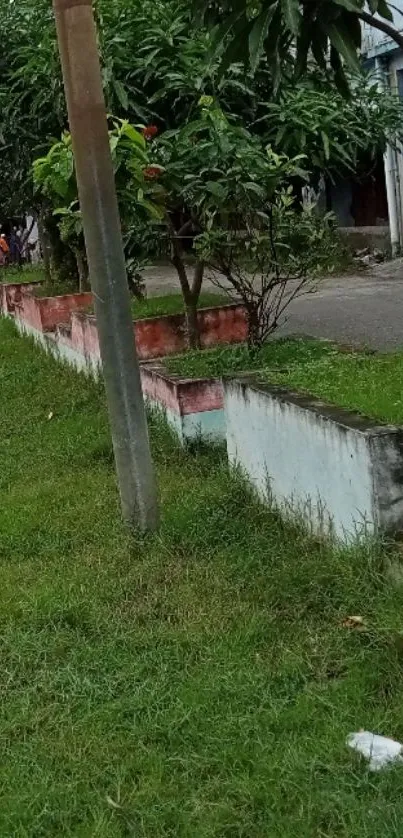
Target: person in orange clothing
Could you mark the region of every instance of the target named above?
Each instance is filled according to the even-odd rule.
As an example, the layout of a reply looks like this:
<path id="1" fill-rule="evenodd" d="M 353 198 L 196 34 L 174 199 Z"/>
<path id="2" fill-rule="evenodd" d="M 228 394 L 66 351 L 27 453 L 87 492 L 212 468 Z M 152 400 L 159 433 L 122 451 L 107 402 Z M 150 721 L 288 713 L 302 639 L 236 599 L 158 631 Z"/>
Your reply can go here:
<path id="1" fill-rule="evenodd" d="M 7 264 L 8 260 L 9 252 L 9 247 L 5 235 L 1 233 L 0 238 L 0 266 Z"/>

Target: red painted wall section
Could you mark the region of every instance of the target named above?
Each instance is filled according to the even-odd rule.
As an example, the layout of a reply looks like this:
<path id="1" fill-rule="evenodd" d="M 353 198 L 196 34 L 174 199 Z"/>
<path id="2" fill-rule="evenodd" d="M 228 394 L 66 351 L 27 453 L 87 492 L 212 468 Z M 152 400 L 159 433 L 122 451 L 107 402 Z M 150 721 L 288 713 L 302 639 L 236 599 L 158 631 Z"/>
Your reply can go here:
<path id="1" fill-rule="evenodd" d="M 89 307 L 92 303 L 92 294 L 89 292 L 53 297 L 36 298 L 39 305 L 42 323 L 43 331 L 53 331 L 57 325 L 70 322 L 72 312 L 82 310 Z"/>
<path id="2" fill-rule="evenodd" d="M 214 410 L 223 409 L 224 403 L 223 387 L 221 381 L 217 379 L 200 379 L 198 380 L 183 380 L 178 383 L 178 394 L 180 410 L 180 415 L 186 415 Z"/>
<path id="3" fill-rule="evenodd" d="M 88 359 L 96 361 L 100 359 L 99 341 L 95 316 L 84 311 L 92 302 L 92 293 L 87 293 L 41 298 L 29 293 L 17 290 L 14 297 L 15 316 L 32 328 L 40 332 L 55 331 L 58 326 L 66 325 L 71 327 L 71 335 L 65 330 L 61 330 L 62 340 Z M 144 361 L 179 353 L 186 351 L 185 317 L 181 314 L 141 320 L 133 324 L 134 335 L 139 359 Z M 247 336 L 247 319 L 245 309 L 239 304 L 230 305 L 200 310 L 199 317 L 201 343 L 202 347 L 243 342 Z M 209 397 L 213 405 L 215 398 L 219 401 L 218 408 L 222 406 L 219 397 L 211 393 Z M 217 409 L 214 407 L 204 408 L 199 409 Z M 18 293 L 22 297 L 17 301 Z"/>
<path id="4" fill-rule="evenodd" d="M 180 414 L 180 409 L 178 397 L 178 386 L 173 378 L 168 377 L 162 365 L 154 366 L 143 365 L 140 369 L 142 388 L 145 395 L 158 402 Z"/>
<path id="5" fill-rule="evenodd" d="M 22 293 L 24 292 L 28 293 L 34 291 L 41 283 L 39 280 L 38 282 L 28 283 L 4 283 L 1 287 L 1 311 L 5 314 L 13 314 L 15 310 L 15 304 L 21 302 Z"/>
<path id="6" fill-rule="evenodd" d="M 186 347 L 185 324 L 185 318 L 183 314 L 177 315 L 169 315 L 141 320 L 136 321 L 134 325 L 135 340 L 138 356 L 140 360 L 146 360 L 166 355 L 179 354 L 184 351 Z"/>
<path id="7" fill-rule="evenodd" d="M 244 306 L 236 304 L 218 308 L 206 309 L 201 309 L 198 316 L 200 331 L 200 341 L 203 348 L 211 347 L 218 344 L 246 342 L 248 329 L 247 322 L 247 316 Z"/>
<path id="8" fill-rule="evenodd" d="M 179 354 L 186 350 L 185 315 L 169 315 L 137 321 L 134 326 L 136 344 L 139 360 L 147 360 L 173 354 Z M 230 305 L 200 310 L 198 315 L 201 346 L 205 348 L 219 344 L 244 342 L 247 337 L 247 318 L 244 306 L 237 304 Z"/>
<path id="9" fill-rule="evenodd" d="M 32 295 L 27 293 L 23 293 L 19 302 L 15 302 L 15 316 L 22 321 L 22 323 L 27 325 L 39 332 L 43 332 L 41 314 L 39 306 L 37 304 L 37 299 Z"/>
<path id="10" fill-rule="evenodd" d="M 24 320 L 27 324 L 39 331 L 47 332 L 55 330 L 58 325 L 69 323 L 73 311 L 82 310 L 89 307 L 92 303 L 92 294 L 88 292 L 52 297 L 36 297 L 29 293 L 23 293 L 19 307 L 19 313 L 20 319 Z"/>
<path id="11" fill-rule="evenodd" d="M 0 297 L 0 310 L 3 315 L 6 315 L 10 313 L 8 306 L 7 292 L 7 288 L 6 284 L 2 284 L 1 286 Z"/>
<path id="12" fill-rule="evenodd" d="M 62 342 L 70 347 L 88 361 L 97 362 L 100 360 L 100 354 L 98 334 L 96 324 L 95 317 L 76 310 L 71 315 L 70 327 L 68 331 L 62 327 L 57 327 L 57 336 Z"/>
<path id="13" fill-rule="evenodd" d="M 168 374 L 162 365 L 150 365 L 141 366 L 141 377 L 143 392 L 148 397 L 181 415 L 187 415 L 224 408 L 222 381 L 201 379 L 195 380 L 179 378 Z"/>
<path id="14" fill-rule="evenodd" d="M 180 354 L 186 350 L 185 318 L 183 314 L 178 315 L 169 315 L 136 321 L 133 325 L 136 346 L 139 359 L 145 361 L 174 354 Z M 232 343 L 243 342 L 247 335 L 247 323 L 245 309 L 239 305 L 231 305 L 220 308 L 200 310 L 199 319 L 201 331 L 201 344 L 205 347 L 212 346 L 222 343 Z M 95 316 L 82 313 L 72 312 L 72 342 L 77 351 L 81 351 L 88 357 L 100 358 L 100 354 L 98 337 Z"/>
<path id="15" fill-rule="evenodd" d="M 87 317 L 85 314 L 78 312 L 73 312 L 71 316 L 71 344 L 75 350 L 85 356 L 85 329 L 87 321 Z"/>
<path id="16" fill-rule="evenodd" d="M 92 315 L 82 315 L 83 324 L 84 344 L 84 352 L 86 356 L 97 360 L 100 359 L 100 351 L 99 340 L 95 317 Z"/>

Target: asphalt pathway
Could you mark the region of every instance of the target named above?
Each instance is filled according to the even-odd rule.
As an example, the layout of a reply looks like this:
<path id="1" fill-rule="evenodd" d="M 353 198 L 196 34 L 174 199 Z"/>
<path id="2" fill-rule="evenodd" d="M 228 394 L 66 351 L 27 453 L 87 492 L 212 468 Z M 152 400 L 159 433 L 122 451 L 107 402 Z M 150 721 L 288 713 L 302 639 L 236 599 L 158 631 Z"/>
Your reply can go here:
<path id="1" fill-rule="evenodd" d="M 403 258 L 379 266 L 373 271 L 355 276 L 346 276 L 323 281 L 318 291 L 314 295 L 298 299 L 290 307 L 287 322 L 281 333 L 303 333 L 332 339 L 337 341 L 367 346 L 377 350 L 391 350 L 403 347 Z"/>
<path id="2" fill-rule="evenodd" d="M 403 347 L 403 258 L 379 265 L 373 269 L 351 276 L 333 277 L 322 281 L 315 293 L 296 300 L 288 309 L 287 322 L 277 334 L 302 334 L 328 338 L 341 342 L 367 346 L 379 350 L 391 350 Z M 160 294 L 179 290 L 175 272 L 171 267 L 158 267 L 147 270 L 147 288 L 150 295 Z M 207 276 L 203 287 L 212 291 L 213 285 Z"/>

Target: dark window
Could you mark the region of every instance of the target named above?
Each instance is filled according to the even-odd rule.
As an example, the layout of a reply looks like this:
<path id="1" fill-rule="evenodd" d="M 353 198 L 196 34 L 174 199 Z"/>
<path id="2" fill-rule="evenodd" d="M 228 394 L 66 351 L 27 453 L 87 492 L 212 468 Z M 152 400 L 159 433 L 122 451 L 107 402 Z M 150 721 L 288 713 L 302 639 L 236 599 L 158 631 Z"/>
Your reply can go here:
<path id="1" fill-rule="evenodd" d="M 403 69 L 399 69 L 396 74 L 397 78 L 397 82 L 398 94 L 401 99 L 403 99 Z"/>

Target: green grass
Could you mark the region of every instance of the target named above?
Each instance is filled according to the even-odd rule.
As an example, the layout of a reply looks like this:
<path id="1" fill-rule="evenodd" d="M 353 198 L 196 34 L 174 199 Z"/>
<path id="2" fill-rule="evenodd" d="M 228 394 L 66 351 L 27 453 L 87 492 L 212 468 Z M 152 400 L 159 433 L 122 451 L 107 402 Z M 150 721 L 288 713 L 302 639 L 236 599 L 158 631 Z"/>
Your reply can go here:
<path id="1" fill-rule="evenodd" d="M 184 304 L 182 294 L 169 294 L 152 297 L 139 301 L 133 297 L 131 305 L 132 313 L 135 320 L 139 320 L 149 318 L 180 314 L 184 312 Z M 205 292 L 200 295 L 198 308 L 207 308 L 222 305 L 229 304 L 231 301 L 229 297 L 212 292 Z M 91 305 L 88 311 L 93 313 L 94 309 Z M 45 295 L 42 288 L 39 293 Z M 59 290 L 58 293 L 64 293 Z"/>
<path id="2" fill-rule="evenodd" d="M 266 369 L 261 373 L 267 380 L 309 392 L 323 399 L 346 408 L 358 411 L 372 418 L 394 423 L 403 423 L 403 353 L 378 354 L 356 353 L 346 354 L 333 351 L 314 360 L 300 363 L 297 357 L 287 370 Z"/>
<path id="3" fill-rule="evenodd" d="M 142 319 L 166 315 L 179 314 L 184 311 L 184 304 L 182 294 L 168 294 L 162 296 L 150 297 L 141 301 L 134 299 L 132 303 L 132 311 L 135 319 Z M 198 308 L 206 308 L 231 303 L 229 297 L 212 292 L 202 292 L 199 299 Z"/>
<path id="4" fill-rule="evenodd" d="M 8 267 L 0 271 L 0 281 L 3 283 L 18 283 L 25 282 L 27 283 L 40 281 L 44 281 L 45 277 L 45 273 L 43 267 L 39 265 L 25 265 L 22 270 L 12 267 Z"/>
<path id="5" fill-rule="evenodd" d="M 230 477 L 220 452 L 185 454 L 175 445 L 164 427 L 153 419 L 151 435 L 159 479 L 163 513 L 160 534 L 148 538 L 130 537 L 121 524 L 102 389 L 59 365 L 16 335 L 10 323 L 0 322 L 0 574 L 1 692 L 0 835 L 15 838 L 94 838 L 363 838 L 401 838 L 403 818 L 402 771 L 398 769 L 372 776 L 343 743 L 348 732 L 364 727 L 403 739 L 403 665 L 394 637 L 403 627 L 403 592 L 383 582 L 381 548 L 331 550 L 284 523 L 271 511 L 256 504 L 239 480 Z M 347 614 L 363 614 L 367 630 L 350 632 L 341 625 Z"/>
<path id="6" fill-rule="evenodd" d="M 403 353 L 376 354 L 361 352 L 340 352 L 333 343 L 302 339 L 277 339 L 266 344 L 252 356 L 245 345 L 218 347 L 212 350 L 195 352 L 164 360 L 166 366 L 170 372 L 188 377 L 214 377 L 256 370 L 260 379 L 305 391 L 337 405 L 359 412 L 372 418 L 395 423 L 403 423 Z"/>
<path id="7" fill-rule="evenodd" d="M 183 355 L 164 359 L 164 364 L 171 373 L 192 377 L 215 377 L 243 371 L 259 370 L 263 367 L 271 366 L 283 368 L 291 363 L 307 364 L 323 357 L 327 357 L 334 352 L 332 345 L 325 342 L 297 338 L 271 341 L 267 343 L 257 352 L 252 355 L 245 344 L 217 347 L 211 350 L 189 352 Z"/>

